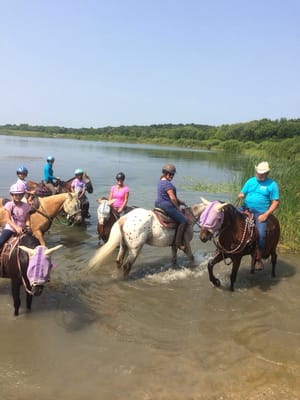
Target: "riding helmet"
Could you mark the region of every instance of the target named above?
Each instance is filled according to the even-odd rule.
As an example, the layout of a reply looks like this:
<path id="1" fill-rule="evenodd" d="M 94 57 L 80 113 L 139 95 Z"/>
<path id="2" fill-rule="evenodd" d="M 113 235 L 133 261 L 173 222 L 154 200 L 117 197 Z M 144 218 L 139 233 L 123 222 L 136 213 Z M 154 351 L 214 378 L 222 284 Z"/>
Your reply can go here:
<path id="1" fill-rule="evenodd" d="M 25 166 L 21 166 L 17 169 L 16 173 L 17 175 L 20 174 L 25 174 L 27 177 L 28 171 L 28 170 Z"/>
<path id="2" fill-rule="evenodd" d="M 166 174 L 167 173 L 174 174 L 176 173 L 176 169 L 174 165 L 170 163 L 168 163 L 164 165 L 162 169 L 162 173 Z"/>
<path id="3" fill-rule="evenodd" d="M 120 180 L 124 181 L 125 179 L 125 174 L 123 172 L 119 172 L 116 176 L 116 180 Z"/>
<path id="4" fill-rule="evenodd" d="M 74 175 L 80 175 L 84 173 L 83 169 L 79 168 L 78 168 L 74 171 Z"/>
<path id="5" fill-rule="evenodd" d="M 24 194 L 25 192 L 25 185 L 23 183 L 19 182 L 14 184 L 10 187 L 10 194 Z"/>
<path id="6" fill-rule="evenodd" d="M 55 161 L 55 158 L 52 156 L 48 156 L 47 159 L 47 161 Z"/>

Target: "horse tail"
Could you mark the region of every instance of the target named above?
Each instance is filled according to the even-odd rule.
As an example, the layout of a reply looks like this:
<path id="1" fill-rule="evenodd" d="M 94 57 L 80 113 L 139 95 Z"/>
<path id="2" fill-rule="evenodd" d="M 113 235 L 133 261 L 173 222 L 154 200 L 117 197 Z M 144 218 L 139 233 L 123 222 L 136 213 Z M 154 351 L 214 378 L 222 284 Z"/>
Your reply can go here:
<path id="1" fill-rule="evenodd" d="M 108 241 L 102 246 L 98 249 L 92 259 L 90 260 L 88 265 L 90 270 L 95 269 L 101 266 L 103 263 L 117 247 L 119 245 L 122 238 L 122 234 L 121 229 L 118 220 L 113 226 L 110 233 Z"/>

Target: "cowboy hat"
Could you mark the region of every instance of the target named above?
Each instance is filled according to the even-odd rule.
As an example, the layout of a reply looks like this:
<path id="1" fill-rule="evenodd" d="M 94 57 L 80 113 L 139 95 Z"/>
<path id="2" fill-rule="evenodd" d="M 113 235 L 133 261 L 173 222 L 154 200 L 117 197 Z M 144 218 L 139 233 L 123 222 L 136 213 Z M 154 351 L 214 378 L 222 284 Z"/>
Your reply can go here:
<path id="1" fill-rule="evenodd" d="M 258 174 L 264 174 L 270 171 L 269 165 L 268 162 L 264 161 L 255 166 L 255 169 Z"/>

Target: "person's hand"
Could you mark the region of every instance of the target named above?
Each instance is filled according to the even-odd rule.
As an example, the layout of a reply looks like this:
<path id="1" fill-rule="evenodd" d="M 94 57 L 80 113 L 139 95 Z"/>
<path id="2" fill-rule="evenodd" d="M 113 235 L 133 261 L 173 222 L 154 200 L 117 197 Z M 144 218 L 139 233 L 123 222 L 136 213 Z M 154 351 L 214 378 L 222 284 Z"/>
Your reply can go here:
<path id="1" fill-rule="evenodd" d="M 258 222 L 265 222 L 267 220 L 268 216 L 266 213 L 264 213 L 258 216 Z"/>

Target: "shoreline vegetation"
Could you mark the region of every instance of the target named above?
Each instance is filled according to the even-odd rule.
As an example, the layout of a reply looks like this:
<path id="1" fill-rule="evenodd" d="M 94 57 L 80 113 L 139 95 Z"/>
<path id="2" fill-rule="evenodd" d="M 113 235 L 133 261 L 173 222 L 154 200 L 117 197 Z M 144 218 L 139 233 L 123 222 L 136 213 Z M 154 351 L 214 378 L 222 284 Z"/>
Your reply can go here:
<path id="1" fill-rule="evenodd" d="M 263 160 L 268 160 L 272 167 L 271 177 L 279 183 L 281 198 L 280 205 L 276 213 L 281 225 L 281 231 L 280 250 L 300 252 L 300 212 L 299 208 L 300 196 L 300 119 L 287 119 L 273 120 L 265 119 L 228 125 L 215 126 L 192 124 L 164 124 L 145 126 L 127 126 L 96 128 L 69 128 L 54 126 L 33 126 L 26 124 L 15 125 L 9 124 L 0 126 L 0 135 L 64 139 L 71 139 L 110 142 L 164 145 L 192 149 L 198 149 L 220 151 L 230 154 L 244 154 L 248 160 L 246 168 L 242 171 L 239 182 L 235 185 L 231 185 L 228 194 L 232 199 L 233 205 L 236 200 L 236 195 L 246 179 L 253 175 L 254 165 Z M 201 191 L 201 183 L 194 185 L 193 190 Z"/>

